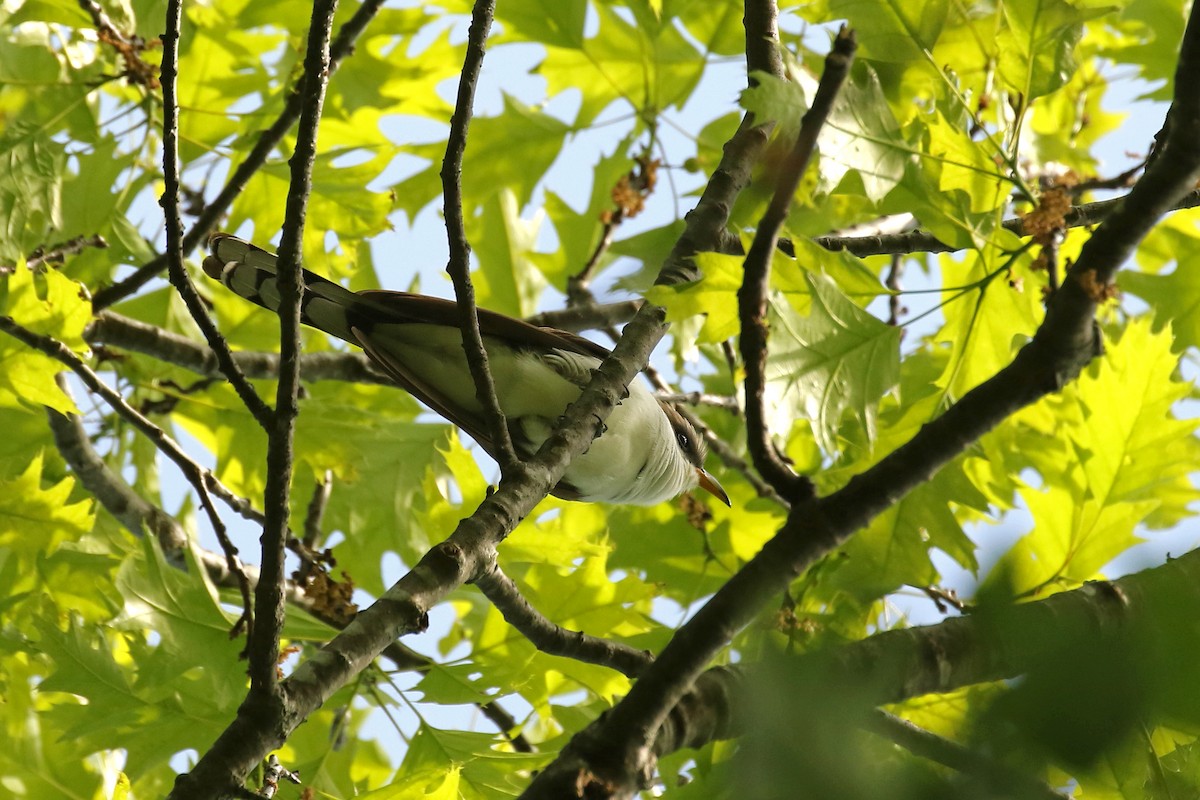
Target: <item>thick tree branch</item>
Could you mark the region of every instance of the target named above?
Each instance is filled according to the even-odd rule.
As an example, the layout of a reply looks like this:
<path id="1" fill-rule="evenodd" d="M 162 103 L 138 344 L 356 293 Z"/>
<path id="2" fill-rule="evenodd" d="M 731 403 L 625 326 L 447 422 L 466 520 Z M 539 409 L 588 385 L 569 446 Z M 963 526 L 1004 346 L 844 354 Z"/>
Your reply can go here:
<path id="1" fill-rule="evenodd" d="M 745 32 L 747 73 L 764 72 L 779 78 L 785 77 L 785 71 L 780 50 L 778 28 L 778 5 L 770 0 L 750 0 L 744 4 L 743 25 Z M 749 82 L 754 85 L 753 79 Z"/>
<path id="2" fill-rule="evenodd" d="M 1100 348 L 1092 317 L 1113 273 L 1160 217 L 1200 180 L 1200 85 L 1190 79 L 1200 53 L 1198 10 L 1193 10 L 1185 34 L 1167 147 L 1172 157 L 1157 159 L 1116 212 L 1107 218 L 1084 248 L 1062 289 L 1052 298 L 1044 324 L 1008 367 L 972 390 L 937 419 L 923 427 L 914 438 L 830 496 L 794 506 L 782 528 L 677 634 L 612 712 L 576 736 L 555 762 L 538 776 L 526 792 L 527 797 L 560 797 L 573 790 L 597 797 L 627 797 L 650 769 L 649 746 L 666 717 L 715 655 L 778 593 L 795 577 L 921 483 L 1006 417 L 1071 381 Z"/>
<path id="3" fill-rule="evenodd" d="M 187 546 L 188 535 L 175 519 L 160 508 L 141 497 L 133 488 L 109 468 L 92 446 L 79 416 L 74 414 L 65 414 L 46 408 L 48 421 L 59 452 L 83 485 L 113 517 L 138 537 L 149 533 L 158 541 L 167 559 L 177 566 L 183 563 L 183 552 Z M 60 387 L 66 392 L 68 387 L 60 380 Z"/>
<path id="4" fill-rule="evenodd" d="M 834 682 L 862 693 L 861 700 L 869 706 L 896 703 L 930 694 L 942 694 L 973 685 L 1009 680 L 1037 671 L 1056 669 L 1085 642 L 1106 642 L 1135 648 L 1145 675 L 1159 674 L 1181 653 L 1194 652 L 1200 641 L 1189 617 L 1179 611 L 1200 606 L 1200 551 L 1193 551 L 1162 565 L 1112 581 L 1097 581 L 1033 602 L 983 608 L 973 615 L 950 618 L 933 625 L 888 630 L 845 645 L 788 657 L 787 670 L 797 692 L 803 685 L 818 693 Z M 722 726 L 724 738 L 744 734 L 746 720 L 735 720 Z M 703 677 L 708 680 L 731 681 L 725 667 L 708 670 Z M 1104 663 L 1069 666 L 1070 671 L 1105 670 Z M 660 754 L 674 751 L 670 742 L 655 741 L 654 750 Z M 1147 707 L 1148 712 L 1170 714 L 1173 709 L 1161 703 Z M 713 740 L 694 732 L 689 735 L 697 747 Z M 735 676 L 747 690 L 756 684 L 750 675 Z"/>
<path id="5" fill-rule="evenodd" d="M 1093 691 L 1105 691 L 1104 685 L 1082 679 L 1093 673 L 1120 682 L 1131 665 L 1120 658 L 1123 650 L 1136 655 L 1136 681 L 1144 684 L 1142 715 L 1150 721 L 1176 712 L 1171 698 L 1158 693 L 1152 677 L 1174 672 L 1200 644 L 1190 616 L 1180 610 L 1200 606 L 1200 551 L 1194 551 L 1163 565 L 1113 581 L 1095 581 L 1036 602 L 980 607 L 974 615 L 951 618 L 934 625 L 888 630 L 853 643 L 790 656 L 777 668 L 787 679 L 792 705 L 803 708 L 805 693 L 821 696 L 840 690 L 852 693 L 840 707 L 862 709 L 1058 669 L 1074 676 Z M 651 745 L 656 755 L 745 735 L 754 725 L 744 712 L 760 683 L 757 666 L 709 668 L 683 697 Z M 1019 796 L 1055 798 L 1048 787 L 956 743 L 932 737 L 897 720 L 872 713 L 850 722 L 894 739 L 917 755 L 942 763 L 990 785 L 1028 793 Z M 1090 643 L 1114 663 L 1090 661 L 1080 653 Z M 798 721 L 798 725 L 819 724 L 818 719 Z M 1190 679 L 1172 685 L 1192 686 Z M 1184 666 L 1190 676 L 1195 664 Z"/>

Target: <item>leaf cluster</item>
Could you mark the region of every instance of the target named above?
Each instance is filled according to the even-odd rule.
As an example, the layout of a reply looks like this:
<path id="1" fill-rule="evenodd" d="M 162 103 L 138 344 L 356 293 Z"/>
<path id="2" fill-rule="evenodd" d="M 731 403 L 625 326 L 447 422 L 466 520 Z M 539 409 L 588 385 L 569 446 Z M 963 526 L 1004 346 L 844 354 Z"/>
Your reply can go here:
<path id="1" fill-rule="evenodd" d="M 764 425 L 782 460 L 828 496 L 849 485 L 1008 364 L 1035 334 L 1091 231 L 1064 226 L 1052 248 L 1004 226 L 1056 187 L 1082 205 L 1118 188 L 1105 137 L 1144 157 L 1153 141 L 1111 109 L 1133 90 L 1167 101 L 1186 19 L 1180 2 L 818 0 L 781 3 L 780 74 L 745 62 L 744 22 L 773 4 L 664 0 L 516 0 L 499 4 L 461 177 L 478 304 L 516 317 L 639 295 L 666 310 L 672 334 L 654 362 L 656 378 L 706 401 L 692 409 L 728 457 L 709 462 L 734 501 L 729 509 L 691 498 L 653 508 L 604 508 L 548 499 L 499 548 L 498 563 L 528 604 L 557 627 L 658 655 L 694 610 L 729 583 L 790 518 L 746 462 L 744 364 L 734 356 L 744 259 L 817 84 L 836 21 L 849 20 L 861 49 L 791 204 L 769 269 Z M 1181 615 L 1156 617 L 1179 649 L 1153 634 L 1029 643 L 1042 669 L 980 670 L 975 680 L 928 695 L 879 698 L 856 682 L 805 689 L 787 673 L 792 659 L 940 618 L 950 595 L 998 642 L 1009 610 L 1086 589 L 1092 580 L 1170 565 L 1138 545 L 1187 528 L 1197 497 L 1193 473 L 1200 449 L 1190 403 L 1197 345 L 1194 212 L 1169 215 L 1142 243 L 1098 317 L 1106 348 L 1073 383 L 1008 417 L 798 575 L 741 630 L 731 630 L 716 662 L 749 665 L 754 736 L 662 756 L 660 777 L 669 796 L 767 796 L 801 784 L 816 793 L 934 795 L 990 782 L 860 723 L 879 704 L 948 741 L 984 751 L 1023 776 L 1101 796 L 1182 796 L 1198 786 L 1195 738 L 1200 712 L 1180 699 L 1192 673 L 1169 665 L 1194 655 L 1193 626 Z M 161 796 L 228 727 L 247 691 L 241 641 L 229 637 L 242 605 L 214 525 L 157 440 L 64 372 L 65 358 L 0 334 L 0 727 L 0 784 L 17 797 Z M 0 317 L 63 346 L 212 474 L 232 540 L 253 565 L 267 476 L 267 436 L 232 387 L 217 375 L 195 322 L 165 280 L 123 283 L 162 252 L 162 93 L 146 71 L 159 63 L 164 2 L 28 0 L 0 11 Z M 331 797 L 516 797 L 571 739 L 627 694 L 636 679 L 605 664 L 540 651 L 489 598 L 470 585 L 451 592 L 407 657 L 392 652 L 331 695 L 278 752 L 312 789 Z M 384 286 L 448 294 L 437 218 L 442 161 L 471 4 L 450 0 L 402 8 L 345 3 L 333 30 L 370 20 L 330 73 L 301 249 L 305 266 L 357 290 Z M 367 607 L 489 496 L 495 466 L 404 393 L 371 379 L 341 344 L 307 331 L 289 523 L 312 559 Z M 283 224 L 295 133 L 269 134 L 304 85 L 301 63 L 312 7 L 294 0 L 185 4 L 177 81 L 185 226 L 214 225 L 270 244 Z M 698 280 L 652 287 L 745 112 L 761 125 L 766 146 L 706 252 L 690 254 Z M 255 388 L 271 397 L 277 319 L 200 278 L 200 292 Z M 813 236 L 889 235 L 889 222 L 935 236 L 949 252 L 855 256 L 817 245 Z M 296 580 L 283 640 L 294 649 L 282 671 L 316 659 L 334 631 Z M 614 187 L 654 158 L 663 165 L 643 215 L 613 225 Z M 604 341 L 623 320 L 606 320 L 589 333 Z"/>

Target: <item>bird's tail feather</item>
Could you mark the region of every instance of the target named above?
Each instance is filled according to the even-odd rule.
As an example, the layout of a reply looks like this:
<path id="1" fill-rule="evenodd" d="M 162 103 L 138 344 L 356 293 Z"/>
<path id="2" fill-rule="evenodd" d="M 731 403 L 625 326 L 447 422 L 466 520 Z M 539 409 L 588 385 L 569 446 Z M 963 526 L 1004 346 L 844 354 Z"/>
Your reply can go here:
<path id="1" fill-rule="evenodd" d="M 277 278 L 277 256 L 237 237 L 218 232 L 209 239 L 210 255 L 203 260 L 204 272 L 237 294 L 269 310 L 277 311 L 281 302 Z M 308 270 L 303 270 L 305 289 L 301 302 L 302 322 L 356 344 L 358 340 L 352 329 L 355 317 L 370 314 L 372 302 Z"/>

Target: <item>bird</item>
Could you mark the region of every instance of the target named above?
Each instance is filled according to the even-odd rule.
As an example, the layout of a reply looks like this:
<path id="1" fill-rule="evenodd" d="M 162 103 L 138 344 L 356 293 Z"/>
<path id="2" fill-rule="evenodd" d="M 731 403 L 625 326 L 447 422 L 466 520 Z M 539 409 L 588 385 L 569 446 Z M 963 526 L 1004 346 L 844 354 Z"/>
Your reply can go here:
<path id="1" fill-rule="evenodd" d="M 493 459 L 498 456 L 462 347 L 459 306 L 455 301 L 393 290 L 353 291 L 304 269 L 301 321 L 360 348 L 392 381 L 470 435 Z M 601 434 L 570 464 L 551 493 L 562 499 L 614 504 L 653 505 L 699 487 L 729 506 L 731 501 L 719 482 L 703 468 L 707 445 L 694 426 L 673 405 L 658 398 L 641 382 L 628 386 L 628 396 L 613 409 Z M 578 398 L 609 351 L 597 343 L 571 332 L 536 325 L 492 311 L 477 309 L 479 324 L 500 408 L 504 413 L 517 454 L 530 457 L 547 438 L 569 404 Z M 275 254 L 228 233 L 214 233 L 208 240 L 209 253 L 201 263 L 206 274 L 242 297 L 274 312 L 280 306 Z"/>

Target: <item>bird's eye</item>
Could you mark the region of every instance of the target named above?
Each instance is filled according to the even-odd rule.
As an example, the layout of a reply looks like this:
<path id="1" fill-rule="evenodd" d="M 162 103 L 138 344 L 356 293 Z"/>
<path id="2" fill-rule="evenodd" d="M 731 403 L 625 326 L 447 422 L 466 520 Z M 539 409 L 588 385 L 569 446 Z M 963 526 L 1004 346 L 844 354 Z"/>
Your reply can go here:
<path id="1" fill-rule="evenodd" d="M 682 448 L 685 450 L 689 449 L 690 445 L 690 438 L 686 432 L 677 432 L 677 440 Z"/>

